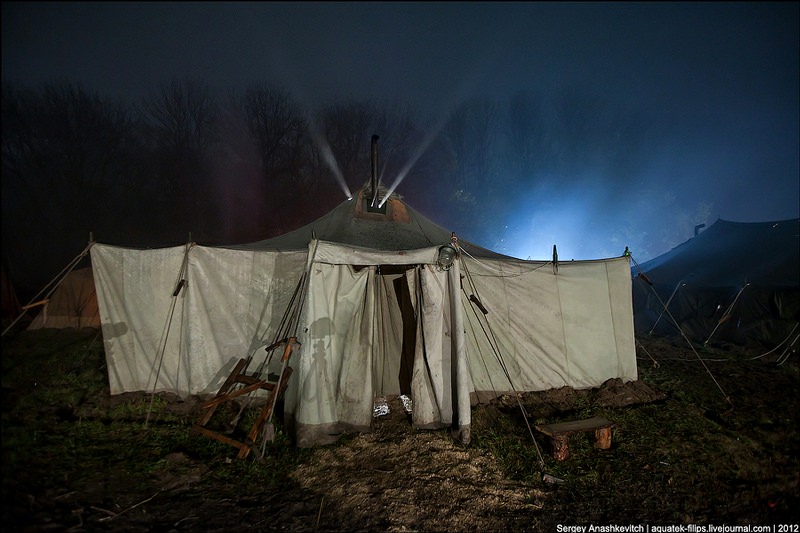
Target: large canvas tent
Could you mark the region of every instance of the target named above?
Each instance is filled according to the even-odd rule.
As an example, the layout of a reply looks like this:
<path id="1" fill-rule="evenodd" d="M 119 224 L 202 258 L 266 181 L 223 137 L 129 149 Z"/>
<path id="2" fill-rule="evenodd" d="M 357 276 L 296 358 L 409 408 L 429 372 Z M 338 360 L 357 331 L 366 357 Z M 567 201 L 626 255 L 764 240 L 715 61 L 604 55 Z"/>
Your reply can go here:
<path id="1" fill-rule="evenodd" d="M 39 312 L 28 326 L 29 330 L 49 328 L 57 329 L 72 328 L 100 328 L 100 319 L 97 300 L 91 266 L 73 270 L 67 273 L 46 301 L 44 301 Z"/>
<path id="2" fill-rule="evenodd" d="M 705 230 L 665 254 L 644 263 L 634 270 L 634 306 L 636 333 L 679 334 L 678 328 L 691 339 L 698 342 L 717 341 L 734 342 L 740 344 L 757 343 L 773 347 L 781 344 L 797 330 L 800 319 L 800 219 L 753 223 L 739 223 L 720 219 Z"/>
<path id="3" fill-rule="evenodd" d="M 465 442 L 470 432 L 470 404 L 503 392 L 595 387 L 610 379 L 637 380 L 631 299 L 630 270 L 628 257 L 555 264 L 551 261 L 525 261 L 498 254 L 463 240 L 422 216 L 394 193 L 380 210 L 370 208 L 371 191 L 366 189 L 308 226 L 276 238 L 239 246 L 213 247 L 194 244 L 160 249 L 141 250 L 96 244 L 91 248 L 112 395 L 130 391 L 171 391 L 182 395 L 215 394 L 238 358 L 258 353 L 282 334 L 290 308 L 298 313 L 294 331 L 301 347 L 290 363 L 294 370 L 285 395 L 285 417 L 299 447 L 330 442 L 343 432 L 369 429 L 376 396 L 406 393 L 413 400 L 413 424 L 427 428 L 452 426 Z M 440 248 L 451 243 L 460 252 L 451 266 L 440 261 Z"/>

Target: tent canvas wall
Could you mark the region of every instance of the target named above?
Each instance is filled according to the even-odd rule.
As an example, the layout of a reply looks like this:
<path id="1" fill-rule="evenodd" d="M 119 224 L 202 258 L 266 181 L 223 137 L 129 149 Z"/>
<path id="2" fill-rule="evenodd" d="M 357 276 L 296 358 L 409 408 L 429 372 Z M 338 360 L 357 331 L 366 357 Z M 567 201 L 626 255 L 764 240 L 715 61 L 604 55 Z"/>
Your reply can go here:
<path id="1" fill-rule="evenodd" d="M 62 329 L 67 328 L 100 328 L 100 318 L 93 276 L 92 267 L 87 267 L 73 270 L 64 277 L 28 327 L 29 330 L 48 328 Z"/>
<path id="2" fill-rule="evenodd" d="M 784 341 L 800 320 L 800 219 L 755 223 L 742 223 L 719 220 L 696 236 L 666 253 L 639 266 L 645 277 L 654 284 L 652 288 L 638 276 L 639 272 L 635 268 L 633 289 L 636 332 L 641 333 L 677 334 L 678 330 L 664 311 L 664 303 L 685 334 L 695 341 L 704 342 L 713 334 L 713 340 L 745 344 L 753 342 L 774 346 Z"/>
<path id="3" fill-rule="evenodd" d="M 414 404 L 413 423 L 420 427 L 456 426 L 463 440 L 469 440 L 471 402 L 511 390 L 530 391 L 569 386 L 578 388 L 595 387 L 612 378 L 637 379 L 628 258 L 562 263 L 557 270 L 548 262 L 517 260 L 459 240 L 462 256 L 447 270 L 438 265 L 439 246 L 450 242 L 452 234 L 423 217 L 395 195 L 387 203 L 386 213 L 369 212 L 361 193 L 310 225 L 275 239 L 233 247 L 184 246 L 152 250 L 139 250 L 96 244 L 91 249 L 112 394 L 138 390 L 175 392 L 182 395 L 215 393 L 236 361 L 271 343 L 299 286 L 303 305 L 296 334 L 301 346 L 285 398 L 285 414 L 300 447 L 333 441 L 342 432 L 369 428 L 375 396 L 409 392 Z M 174 290 L 185 279 L 182 291 Z"/>

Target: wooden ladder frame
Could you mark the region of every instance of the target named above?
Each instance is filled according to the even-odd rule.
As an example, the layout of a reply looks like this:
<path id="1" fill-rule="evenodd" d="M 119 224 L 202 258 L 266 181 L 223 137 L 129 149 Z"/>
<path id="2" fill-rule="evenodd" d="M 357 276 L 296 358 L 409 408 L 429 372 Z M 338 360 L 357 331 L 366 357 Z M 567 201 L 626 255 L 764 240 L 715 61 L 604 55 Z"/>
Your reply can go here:
<path id="1" fill-rule="evenodd" d="M 201 434 L 235 447 L 239 450 L 237 456 L 238 460 L 246 458 L 254 447 L 265 422 L 270 419 L 277 400 L 284 392 L 288 384 L 288 380 L 292 373 L 292 368 L 287 365 L 293 351 L 300 346 L 295 337 L 282 340 L 266 348 L 267 353 L 285 343 L 283 355 L 280 360 L 281 366 L 281 373 L 276 383 L 247 374 L 246 370 L 251 358 L 244 358 L 240 359 L 214 398 L 200 405 L 206 411 L 194 425 L 191 430 L 192 434 Z M 265 404 L 257 416 L 244 442 L 239 441 L 206 427 L 219 405 L 259 389 L 263 389 L 269 391 Z M 231 390 L 237 383 L 245 386 Z"/>

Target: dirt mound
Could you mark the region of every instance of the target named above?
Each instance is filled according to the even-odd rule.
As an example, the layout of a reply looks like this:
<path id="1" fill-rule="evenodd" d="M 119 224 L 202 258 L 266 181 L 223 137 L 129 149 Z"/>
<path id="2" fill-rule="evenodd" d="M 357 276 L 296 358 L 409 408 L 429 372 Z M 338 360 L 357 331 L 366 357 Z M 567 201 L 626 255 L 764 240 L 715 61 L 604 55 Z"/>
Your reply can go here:
<path id="1" fill-rule="evenodd" d="M 649 403 L 664 400 L 666 395 L 653 389 L 642 381 L 634 381 L 624 382 L 619 378 L 608 380 L 599 387 L 592 389 L 574 389 L 570 387 L 563 387 L 546 391 L 521 393 L 516 396 L 510 395 L 502 395 L 491 403 L 506 413 L 519 408 L 519 401 L 521 401 L 529 418 L 545 419 L 587 408 L 605 408 L 622 407 Z"/>
<path id="2" fill-rule="evenodd" d="M 617 378 L 608 380 L 598 389 L 593 392 L 593 403 L 598 406 L 603 407 L 623 407 L 633 405 L 644 404 L 664 400 L 666 395 L 653 389 L 642 381 L 638 380 L 625 383 L 621 379 Z"/>
<path id="3" fill-rule="evenodd" d="M 417 431 L 410 426 L 398 400 L 389 400 L 390 415 L 377 418 L 372 433 L 358 435 L 342 445 L 315 450 L 313 458 L 297 468 L 291 477 L 301 486 L 322 496 L 318 517 L 324 530 L 338 524 L 337 530 L 351 523 L 359 530 L 402 531 L 407 529 L 425 531 L 507 530 L 524 528 L 524 517 L 542 508 L 546 494 L 527 485 L 505 479 L 493 457 L 484 451 L 459 446 L 444 432 Z M 359 517 L 352 516 L 352 510 L 358 510 Z"/>

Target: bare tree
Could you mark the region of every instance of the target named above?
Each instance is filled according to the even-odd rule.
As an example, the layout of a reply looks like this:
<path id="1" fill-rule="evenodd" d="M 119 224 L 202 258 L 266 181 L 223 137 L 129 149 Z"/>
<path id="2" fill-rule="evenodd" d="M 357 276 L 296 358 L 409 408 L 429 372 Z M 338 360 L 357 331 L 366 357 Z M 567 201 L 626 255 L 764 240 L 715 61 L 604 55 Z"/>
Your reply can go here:
<path id="1" fill-rule="evenodd" d="M 160 185 L 159 201 L 161 208 L 160 219 L 174 228 L 173 238 L 179 239 L 190 231 L 200 239 L 213 240 L 218 226 L 216 206 L 213 199 L 212 175 L 209 158 L 213 148 L 218 139 L 217 130 L 218 107 L 207 86 L 201 82 L 188 79 L 161 85 L 153 96 L 144 99 L 142 106 L 143 116 L 150 148 L 155 160 L 156 178 Z"/>
<path id="2" fill-rule="evenodd" d="M 456 191 L 474 196 L 484 197 L 489 193 L 495 177 L 496 163 L 497 119 L 495 103 L 488 98 L 478 98 L 467 102 L 452 112 L 443 133 L 445 143 L 449 150 L 451 161 L 451 180 Z"/>
<path id="3" fill-rule="evenodd" d="M 447 160 L 442 178 L 446 182 L 451 208 L 451 224 L 460 231 L 465 231 L 473 239 L 488 245 L 498 224 L 505 195 L 502 182 L 498 178 L 498 118 L 495 103 L 487 97 L 480 97 L 466 102 L 452 112 L 442 132 L 440 146 L 446 155 Z"/>
<path id="4" fill-rule="evenodd" d="M 201 159 L 216 139 L 215 130 L 216 104 L 207 86 L 201 82 L 187 79 L 182 81 L 173 81 L 168 84 L 161 84 L 155 95 L 145 99 L 143 105 L 151 141 L 162 149 L 170 153 Z"/>
<path id="5" fill-rule="evenodd" d="M 508 102 L 504 133 L 505 165 L 513 179 L 523 182 L 531 182 L 546 163 L 550 155 L 547 143 L 547 132 L 544 114 L 544 107 L 541 101 L 526 93 L 520 92 L 513 95 Z"/>
<path id="6" fill-rule="evenodd" d="M 308 149 L 307 120 L 304 112 L 292 99 L 287 92 L 273 87 L 259 86 L 247 89 L 242 97 L 231 96 L 233 107 L 243 116 L 258 157 L 263 176 L 273 190 L 306 194 L 312 191 L 307 168 L 308 160 Z"/>
<path id="7" fill-rule="evenodd" d="M 324 107 L 319 114 L 323 134 L 329 145 L 336 161 L 343 174 L 345 179 L 352 190 L 360 187 L 368 180 L 370 173 L 370 137 L 376 133 L 380 111 L 375 103 L 370 101 L 354 101 L 343 104 L 336 104 Z"/>
<path id="8" fill-rule="evenodd" d="M 418 126 L 418 117 L 414 108 L 399 102 L 384 104 L 377 108 L 377 115 L 374 127 L 374 133 L 380 135 L 380 170 L 382 179 L 387 186 L 392 184 L 404 170 L 412 168 L 421 155 L 417 152 L 425 148 L 421 145 L 423 135 Z"/>
<path id="9" fill-rule="evenodd" d="M 76 84 L 47 84 L 36 90 L 4 85 L 3 90 L 2 188 L 4 247 L 23 244 L 27 239 L 49 243 L 44 247 L 36 247 L 27 254 L 45 254 L 38 262 L 30 258 L 37 267 L 54 269 L 53 261 L 59 258 L 66 262 L 86 242 L 90 230 L 108 236 L 121 228 L 125 207 L 130 203 L 123 201 L 133 187 L 131 167 L 138 146 L 135 134 L 135 126 L 127 109 L 86 91 Z"/>
<path id="10" fill-rule="evenodd" d="M 3 90 L 3 163 L 4 175 L 52 190 L 66 186 L 83 188 L 81 195 L 90 202 L 106 196 L 119 184 L 118 177 L 126 162 L 125 157 L 133 142 L 133 126 L 129 113 L 121 106 L 105 100 L 74 85 L 44 85 L 39 92 L 7 86 Z"/>
<path id="11" fill-rule="evenodd" d="M 32 155 L 36 149 L 36 134 L 31 117 L 34 111 L 35 103 L 38 97 L 34 91 L 4 82 L 2 89 L 2 164 L 4 180 L 3 185 L 10 182 L 5 181 L 10 178 L 17 182 L 24 180 L 29 166 L 34 163 Z"/>
<path id="12" fill-rule="evenodd" d="M 572 87 L 561 91 L 554 100 L 555 122 L 555 138 L 554 149 L 560 168 L 564 170 L 566 175 L 573 175 L 590 170 L 593 174 L 602 173 L 609 169 L 617 154 L 628 147 L 623 142 L 632 139 L 622 139 L 623 128 L 630 122 L 626 117 L 612 114 L 614 109 L 607 99 L 587 89 Z"/>

